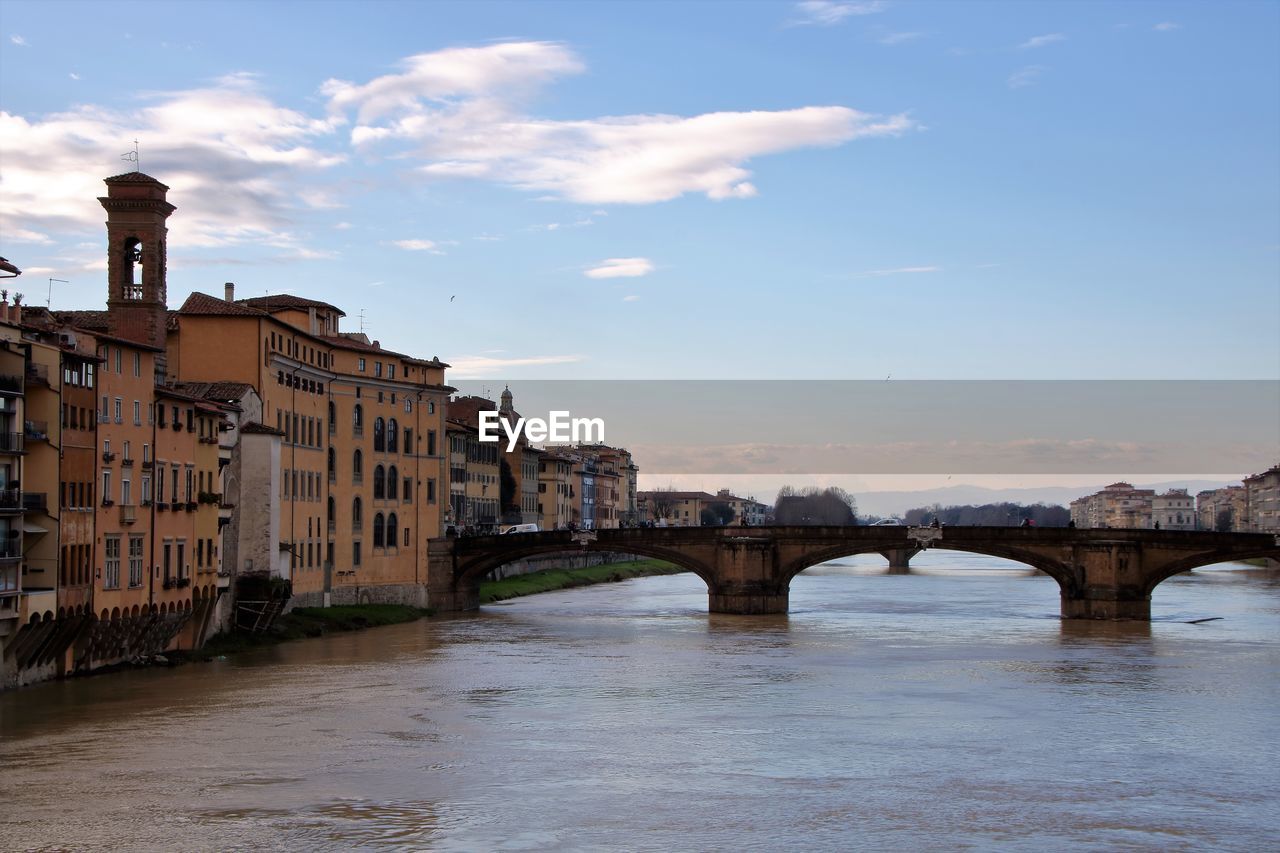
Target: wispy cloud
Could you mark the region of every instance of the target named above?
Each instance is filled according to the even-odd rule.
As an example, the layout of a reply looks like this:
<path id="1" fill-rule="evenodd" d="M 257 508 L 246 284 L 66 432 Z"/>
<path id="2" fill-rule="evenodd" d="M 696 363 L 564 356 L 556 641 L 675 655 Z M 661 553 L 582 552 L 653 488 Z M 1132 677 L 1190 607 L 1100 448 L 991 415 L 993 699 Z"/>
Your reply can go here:
<path id="1" fill-rule="evenodd" d="M 879 39 L 880 44 L 888 46 L 893 46 L 910 42 L 923 38 L 925 34 L 921 32 L 897 32 L 887 34 Z"/>
<path id="2" fill-rule="evenodd" d="M 5 234 L 8 241 L 20 243 L 51 244 L 54 241 L 46 234 L 39 232 L 21 228 L 6 229 Z"/>
<path id="3" fill-rule="evenodd" d="M 171 224 L 174 245 L 207 247 L 248 244 L 295 250 L 306 242 L 295 226 L 300 209 L 298 199 L 317 173 L 344 161 L 346 155 L 322 152 L 312 144 L 330 135 L 341 120 L 317 119 L 276 105 L 260 92 L 253 75 L 237 74 L 221 78 L 205 88 L 142 94 L 142 106 L 129 111 L 85 106 L 32 119 L 0 111 L 0 161 L 5 165 L 5 192 L 0 195 L 0 232 L 22 225 L 52 231 L 83 231 L 101 227 L 101 210 L 85 202 L 102 194 L 103 164 L 117 163 L 124 172 L 122 140 L 140 138 L 143 170 L 162 175 L 175 197 L 182 197 L 182 215 Z"/>
<path id="4" fill-rule="evenodd" d="M 880 277 L 907 274 L 919 274 L 940 272 L 942 268 L 938 266 L 913 266 L 888 269 L 872 270 L 857 273 L 852 276 L 855 278 L 865 278 Z"/>
<path id="5" fill-rule="evenodd" d="M 623 302 L 632 302 L 639 301 L 640 296 L 636 295 L 628 295 L 623 297 Z"/>
<path id="6" fill-rule="evenodd" d="M 851 17 L 880 13 L 886 8 L 886 3 L 878 0 L 802 0 L 794 5 L 797 17 L 788 22 L 792 26 L 814 25 L 821 26 L 836 26 Z"/>
<path id="7" fill-rule="evenodd" d="M 16 46 L 25 47 L 30 45 L 22 35 L 14 34 L 10 36 L 10 42 Z"/>
<path id="8" fill-rule="evenodd" d="M 644 276 L 654 271 L 654 265 L 649 259 L 641 257 L 633 258 L 618 258 L 606 259 L 596 266 L 588 269 L 583 274 L 593 279 L 601 279 Z"/>
<path id="9" fill-rule="evenodd" d="M 422 239 L 405 239 L 401 240 L 390 241 L 390 245 L 408 251 L 426 251 L 435 254 L 445 254 L 437 248 L 439 244 L 435 241 Z"/>
<path id="10" fill-rule="evenodd" d="M 1162 32 L 1166 32 L 1176 30 L 1181 28 L 1181 24 L 1169 21 L 1165 21 L 1154 25 L 1153 29 Z"/>
<path id="11" fill-rule="evenodd" d="M 514 368 L 547 366 L 583 362 L 584 356 L 576 355 L 552 355 L 505 358 L 496 358 L 484 355 L 465 355 L 449 358 L 450 369 L 450 377 L 458 379 L 479 378 L 494 375 Z"/>
<path id="12" fill-rule="evenodd" d="M 69 72 L 68 76 L 72 80 L 77 81 L 81 79 L 80 75 L 75 72 Z"/>
<path id="13" fill-rule="evenodd" d="M 1028 87 L 1033 85 L 1038 82 L 1042 73 L 1047 70 L 1045 66 L 1035 65 L 1031 66 L 1027 66 L 1011 74 L 1007 80 L 1008 87 L 1014 89 Z"/>
<path id="14" fill-rule="evenodd" d="M 396 155 L 420 159 L 419 173 L 432 178 L 482 179 L 585 204 L 627 203 L 642 204 L 671 200 L 687 193 L 702 193 L 712 199 L 751 198 L 758 192 L 745 165 L 753 158 L 807 147 L 836 146 L 855 139 L 901 135 L 919 126 L 905 114 L 878 116 L 841 106 L 811 106 L 779 111 L 713 112 L 689 117 L 651 114 L 556 120 L 528 115 L 521 107 L 545 83 L 586 70 L 582 62 L 562 44 L 525 41 L 421 54 L 403 60 L 401 73 L 382 76 L 364 84 L 330 80 L 323 85 L 334 118 L 355 112 L 351 141 L 359 148 L 399 144 L 408 148 Z"/>
<path id="15" fill-rule="evenodd" d="M 1052 33 L 1033 37 L 1018 45 L 1018 50 L 1034 49 L 1058 42 L 1065 41 L 1067 37 L 1061 33 Z"/>

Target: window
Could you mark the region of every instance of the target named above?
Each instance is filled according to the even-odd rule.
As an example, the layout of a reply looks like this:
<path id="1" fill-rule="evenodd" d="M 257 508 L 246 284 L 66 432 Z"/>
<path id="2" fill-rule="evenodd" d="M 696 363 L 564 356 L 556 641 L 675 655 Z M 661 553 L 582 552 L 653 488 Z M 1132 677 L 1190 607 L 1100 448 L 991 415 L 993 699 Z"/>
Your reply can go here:
<path id="1" fill-rule="evenodd" d="M 363 413 L 361 404 L 355 404 L 353 411 L 353 430 L 355 435 L 359 436 L 363 435 Z"/>
<path id="2" fill-rule="evenodd" d="M 358 358 L 358 372 L 366 372 L 366 360 L 363 358 Z"/>
<path id="3" fill-rule="evenodd" d="M 382 465 L 378 464 L 375 468 L 373 474 L 373 496 L 375 500 L 386 498 L 386 482 L 385 471 Z"/>
<path id="4" fill-rule="evenodd" d="M 362 543 L 356 540 L 353 544 L 353 553 L 352 562 L 353 566 L 357 567 L 361 565 L 361 547 Z"/>
<path id="5" fill-rule="evenodd" d="M 435 414 L 435 402 L 432 400 L 428 400 L 427 406 L 427 410 L 428 414 Z"/>
<path id="6" fill-rule="evenodd" d="M 111 470 L 102 470 L 102 488 L 101 493 L 103 505 L 110 505 L 111 487 Z"/>
<path id="7" fill-rule="evenodd" d="M 374 438 L 373 440 L 375 452 L 384 452 L 386 449 L 386 438 L 385 423 L 382 417 L 378 416 L 374 422 Z"/>
<path id="8" fill-rule="evenodd" d="M 361 532 L 363 527 L 362 504 L 361 498 L 357 497 L 353 500 L 352 509 L 352 527 L 354 532 Z"/>
<path id="9" fill-rule="evenodd" d="M 389 454 L 398 452 L 398 445 L 399 427 L 396 418 L 390 418 L 387 424 L 386 443 L 386 450 Z"/>
<path id="10" fill-rule="evenodd" d="M 133 373 L 134 377 L 141 377 L 141 358 L 140 353 L 136 352 L 133 355 Z"/>
<path id="11" fill-rule="evenodd" d="M 436 455 L 436 432 L 433 430 L 428 430 L 427 437 L 427 455 L 432 456 Z"/>
<path id="12" fill-rule="evenodd" d="M 412 483 L 412 478 L 408 477 L 404 477 L 402 485 L 402 500 L 406 503 L 412 503 L 412 491 L 411 487 Z"/>
<path id="13" fill-rule="evenodd" d="M 386 547 L 391 548 L 396 548 L 398 541 L 398 523 L 396 513 L 390 513 L 387 518 L 385 532 Z"/>
<path id="14" fill-rule="evenodd" d="M 403 531 L 403 547 L 410 547 L 410 530 L 406 527 Z"/>
<path id="15" fill-rule="evenodd" d="M 383 363 L 379 362 L 375 362 L 375 377 L 382 377 L 383 373 Z"/>
<path id="16" fill-rule="evenodd" d="M 412 429 L 406 428 L 404 431 L 404 453 L 410 456 L 413 452 L 413 433 Z"/>
<path id="17" fill-rule="evenodd" d="M 328 406 L 329 434 L 332 435 L 336 433 L 336 405 L 333 401 L 329 401 Z"/>
<path id="18" fill-rule="evenodd" d="M 429 478 L 427 482 L 427 502 L 430 504 L 436 502 L 436 482 L 434 478 Z"/>
<path id="19" fill-rule="evenodd" d="M 384 547 L 385 541 L 384 518 L 383 513 L 376 513 L 373 522 L 373 546 L 375 549 Z"/>
<path id="20" fill-rule="evenodd" d="M 327 469 L 328 473 L 328 478 L 330 482 L 336 482 L 336 451 L 334 448 L 330 447 L 328 451 L 328 465 Z"/>
<path id="21" fill-rule="evenodd" d="M 121 545 L 120 536 L 106 536 L 105 541 L 105 560 L 103 589 L 119 589 L 120 583 L 121 553 Z"/>
<path id="22" fill-rule="evenodd" d="M 162 465 L 157 465 L 155 469 L 156 473 L 156 484 L 155 493 L 157 502 L 163 503 L 165 494 L 165 467 Z"/>
<path id="23" fill-rule="evenodd" d="M 362 457 L 362 453 L 360 449 L 356 449 L 353 454 L 353 481 L 359 483 L 363 481 Z"/>
<path id="24" fill-rule="evenodd" d="M 393 465 L 388 468 L 386 489 L 387 493 L 386 497 L 390 500 L 396 500 L 397 496 L 399 477 L 397 468 Z"/>
<path id="25" fill-rule="evenodd" d="M 133 404 L 133 421 L 135 426 L 140 426 L 142 422 L 141 417 L 141 401 L 135 400 Z"/>
<path id="26" fill-rule="evenodd" d="M 139 588 L 142 584 L 143 560 L 143 535 L 130 535 L 128 543 L 128 584 L 130 588 Z"/>
<path id="27" fill-rule="evenodd" d="M 404 411 L 407 413 L 411 413 L 413 407 L 411 398 L 406 397 L 404 400 Z"/>
<path id="28" fill-rule="evenodd" d="M 396 366 L 393 362 L 387 365 L 387 379 L 394 379 L 396 374 Z"/>
<path id="29" fill-rule="evenodd" d="M 327 500 L 327 512 L 326 517 L 327 525 L 330 530 L 334 529 L 336 517 L 336 502 L 333 496 L 329 496 Z"/>
<path id="30" fill-rule="evenodd" d="M 114 360 L 115 372 L 118 374 L 122 374 L 122 348 L 116 347 L 114 351 Z"/>
<path id="31" fill-rule="evenodd" d="M 123 422 L 122 406 L 123 402 L 122 398 L 117 397 L 114 401 L 114 422 L 117 424 L 122 424 Z"/>

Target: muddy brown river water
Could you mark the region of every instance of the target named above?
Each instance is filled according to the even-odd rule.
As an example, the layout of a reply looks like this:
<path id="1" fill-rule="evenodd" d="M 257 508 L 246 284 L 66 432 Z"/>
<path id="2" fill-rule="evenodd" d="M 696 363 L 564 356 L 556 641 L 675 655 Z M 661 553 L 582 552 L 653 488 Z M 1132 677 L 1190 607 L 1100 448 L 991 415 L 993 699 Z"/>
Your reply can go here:
<path id="1" fill-rule="evenodd" d="M 1280 582 L 1258 570 L 1223 565 L 1170 580 L 1156 590 L 1153 624 L 1063 623 L 1054 581 L 992 558 L 942 552 L 919 555 L 911 576 L 884 576 L 882 561 L 862 558 L 811 568 L 792 584 L 791 614 L 780 618 L 707 615 L 705 585 L 689 574 L 531 596 L 469 614 L 288 644 L 212 664 L 130 672 L 45 685 L 0 694 L 0 848 L 343 849 L 359 846 L 446 850 L 1047 849 L 1274 849 L 1280 836 Z"/>

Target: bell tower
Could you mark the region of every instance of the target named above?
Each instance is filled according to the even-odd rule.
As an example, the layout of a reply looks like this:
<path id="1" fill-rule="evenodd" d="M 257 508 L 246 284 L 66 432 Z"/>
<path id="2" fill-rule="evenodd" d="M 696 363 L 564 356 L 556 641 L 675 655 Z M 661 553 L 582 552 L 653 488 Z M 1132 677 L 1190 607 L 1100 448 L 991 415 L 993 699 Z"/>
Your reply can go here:
<path id="1" fill-rule="evenodd" d="M 166 343 L 167 312 L 166 259 L 167 218 L 176 208 L 166 200 L 168 187 L 148 175 L 136 171 L 105 179 L 108 195 L 98 199 L 107 213 L 108 261 L 108 328 L 111 335 L 164 349 Z"/>

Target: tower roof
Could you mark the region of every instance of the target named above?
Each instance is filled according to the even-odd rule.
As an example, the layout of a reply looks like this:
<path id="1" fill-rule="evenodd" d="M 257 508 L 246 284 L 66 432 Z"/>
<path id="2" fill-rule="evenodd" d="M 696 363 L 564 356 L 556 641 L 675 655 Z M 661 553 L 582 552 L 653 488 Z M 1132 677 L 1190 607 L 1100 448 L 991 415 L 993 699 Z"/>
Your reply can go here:
<path id="1" fill-rule="evenodd" d="M 135 171 L 109 177 L 103 180 L 108 184 L 123 184 L 138 183 L 155 184 L 166 191 L 170 188 L 153 177 L 137 171 Z"/>

